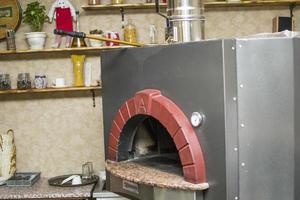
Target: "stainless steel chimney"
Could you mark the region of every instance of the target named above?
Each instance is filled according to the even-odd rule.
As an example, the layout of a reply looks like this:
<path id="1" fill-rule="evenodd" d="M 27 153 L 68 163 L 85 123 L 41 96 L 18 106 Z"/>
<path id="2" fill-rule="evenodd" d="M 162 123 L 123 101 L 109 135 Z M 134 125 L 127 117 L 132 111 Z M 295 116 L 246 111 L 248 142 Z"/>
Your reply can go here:
<path id="1" fill-rule="evenodd" d="M 156 9 L 159 14 L 167 19 L 167 30 L 171 30 L 172 40 L 174 42 L 186 42 L 197 41 L 201 40 L 205 38 L 205 31 L 204 33 L 205 28 L 204 5 L 202 0 L 167 0 L 167 15 L 162 14 L 159 9 L 159 0 L 156 0 Z"/>

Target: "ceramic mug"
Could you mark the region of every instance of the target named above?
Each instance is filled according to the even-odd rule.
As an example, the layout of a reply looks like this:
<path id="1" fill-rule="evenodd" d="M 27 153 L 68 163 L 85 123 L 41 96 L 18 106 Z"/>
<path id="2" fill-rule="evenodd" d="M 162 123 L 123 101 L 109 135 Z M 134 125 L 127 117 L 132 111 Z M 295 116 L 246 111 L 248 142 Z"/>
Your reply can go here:
<path id="1" fill-rule="evenodd" d="M 40 89 L 46 88 L 47 86 L 47 80 L 46 75 L 35 75 L 34 84 L 35 88 Z"/>
<path id="2" fill-rule="evenodd" d="M 55 78 L 57 79 L 53 80 L 53 83 L 52 83 L 54 87 L 65 87 L 65 79 L 63 78 Z"/>

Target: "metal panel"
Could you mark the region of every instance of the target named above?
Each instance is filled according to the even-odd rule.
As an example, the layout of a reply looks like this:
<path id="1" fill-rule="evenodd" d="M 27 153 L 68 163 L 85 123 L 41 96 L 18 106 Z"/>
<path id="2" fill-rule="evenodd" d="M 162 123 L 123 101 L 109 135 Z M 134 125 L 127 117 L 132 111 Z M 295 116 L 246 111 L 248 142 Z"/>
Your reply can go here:
<path id="1" fill-rule="evenodd" d="M 201 191 L 201 194 L 199 191 L 198 195 L 196 195 L 196 191 L 182 190 L 178 190 L 163 188 L 159 188 L 155 187 L 154 190 L 154 199 L 152 200 L 169 200 L 167 199 L 174 200 L 203 200 L 203 196 Z"/>
<path id="2" fill-rule="evenodd" d="M 130 199 L 141 200 L 154 200 L 154 188 L 151 186 L 141 184 L 137 184 L 133 183 L 133 184 L 137 185 L 137 192 L 133 191 L 133 192 L 125 188 L 124 187 L 124 180 L 120 178 L 109 173 L 108 174 L 109 181 L 108 184 L 110 184 L 109 190 L 113 192 L 117 193 L 125 197 Z"/>
<path id="3" fill-rule="evenodd" d="M 265 39 L 237 40 L 237 56 L 238 92 L 239 145 L 240 175 L 240 199 L 245 200 L 293 200 L 294 168 L 294 126 L 293 107 L 294 103 L 293 98 L 293 56 L 292 39 Z"/>
<path id="4" fill-rule="evenodd" d="M 225 129 L 226 151 L 226 160 L 227 194 L 227 199 L 232 200 L 236 199 L 239 195 L 239 179 L 238 143 L 238 133 L 237 126 L 238 128 L 237 107 L 237 82 L 236 59 L 236 40 L 224 40 L 224 79 L 225 117 Z"/>
<path id="5" fill-rule="evenodd" d="M 206 163 L 208 180 L 211 192 L 205 193 L 205 200 L 210 200 L 223 199 L 226 195 L 226 175 L 225 152 L 225 130 L 223 64 L 223 40 L 215 40 L 213 41 L 207 41 L 155 47 L 147 48 L 134 48 L 104 52 L 102 58 L 103 103 L 105 139 L 107 144 L 107 137 L 110 131 L 111 121 L 117 110 L 122 104 L 126 100 L 130 98 L 138 91 L 148 88 L 159 89 L 166 96 L 175 102 L 189 118 L 192 112 L 197 111 L 205 114 L 206 120 L 203 127 L 195 129 L 200 139 Z"/>
<path id="6" fill-rule="evenodd" d="M 294 157 L 295 161 L 295 172 L 294 179 L 295 177 L 294 194 L 294 199 L 296 200 L 300 199 L 300 189 L 299 191 L 300 185 L 300 86 L 300 55 L 300 38 L 296 38 L 295 40 L 294 38 L 294 95 L 295 111 L 294 115 L 295 141 L 295 153 Z"/>

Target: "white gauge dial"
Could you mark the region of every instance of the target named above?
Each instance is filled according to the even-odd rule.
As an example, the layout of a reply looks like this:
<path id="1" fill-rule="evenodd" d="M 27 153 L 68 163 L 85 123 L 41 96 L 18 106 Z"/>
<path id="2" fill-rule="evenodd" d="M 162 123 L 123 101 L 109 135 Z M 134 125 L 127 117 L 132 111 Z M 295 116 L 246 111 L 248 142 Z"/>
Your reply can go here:
<path id="1" fill-rule="evenodd" d="M 195 127 L 197 127 L 201 125 L 203 121 L 203 117 L 200 113 L 196 112 L 193 112 L 190 119 L 191 120 L 191 124 Z"/>

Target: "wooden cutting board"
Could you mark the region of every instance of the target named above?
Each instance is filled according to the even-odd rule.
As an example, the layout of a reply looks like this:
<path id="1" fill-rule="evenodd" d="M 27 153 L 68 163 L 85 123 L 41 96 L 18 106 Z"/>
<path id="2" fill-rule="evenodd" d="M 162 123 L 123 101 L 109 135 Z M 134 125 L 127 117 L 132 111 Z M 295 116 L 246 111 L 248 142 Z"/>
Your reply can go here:
<path id="1" fill-rule="evenodd" d="M 20 5 L 18 0 L 0 0 L 0 40 L 5 38 L 5 33 L 7 29 L 10 29 L 17 30 L 17 29 L 20 24 L 22 16 L 22 13 Z"/>

